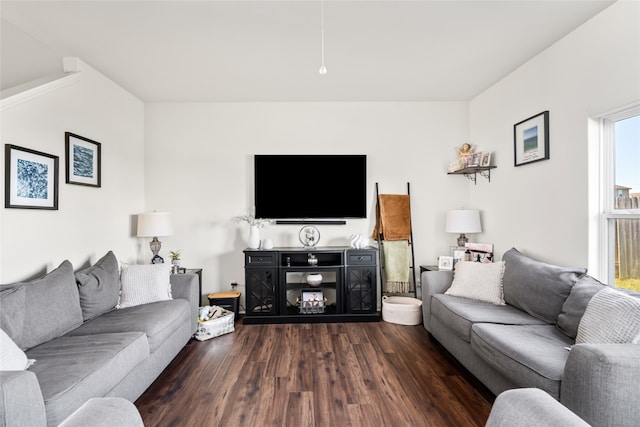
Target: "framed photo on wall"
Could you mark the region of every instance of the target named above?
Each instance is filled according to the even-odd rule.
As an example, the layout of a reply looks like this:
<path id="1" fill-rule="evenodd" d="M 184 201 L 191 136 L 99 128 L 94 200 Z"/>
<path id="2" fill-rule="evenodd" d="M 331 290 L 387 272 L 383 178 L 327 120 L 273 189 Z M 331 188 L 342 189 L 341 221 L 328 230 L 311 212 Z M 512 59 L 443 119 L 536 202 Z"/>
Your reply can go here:
<path id="1" fill-rule="evenodd" d="M 549 111 L 545 111 L 514 125 L 514 165 L 519 166 L 543 160 L 549 159 Z"/>
<path id="2" fill-rule="evenodd" d="M 66 183 L 71 184 L 90 186 L 97 187 L 101 187 L 101 144 L 90 139 L 69 132 L 65 132 L 65 156 L 66 164 L 65 171 Z"/>
<path id="3" fill-rule="evenodd" d="M 41 152 L 5 143 L 5 208 L 45 209 L 58 210 L 58 173 L 59 157 Z"/>

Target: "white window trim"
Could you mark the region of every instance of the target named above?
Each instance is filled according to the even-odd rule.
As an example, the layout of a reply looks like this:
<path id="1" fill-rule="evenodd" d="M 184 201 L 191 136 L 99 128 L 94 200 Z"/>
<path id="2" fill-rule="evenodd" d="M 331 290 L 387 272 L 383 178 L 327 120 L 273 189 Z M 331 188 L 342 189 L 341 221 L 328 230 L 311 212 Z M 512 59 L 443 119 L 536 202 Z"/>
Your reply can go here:
<path id="1" fill-rule="evenodd" d="M 615 245 L 614 224 L 613 219 L 640 219 L 640 209 L 613 209 L 614 203 L 615 191 L 610 190 L 615 187 L 614 168 L 615 159 L 614 154 L 614 123 L 640 114 L 640 105 L 636 104 L 599 116 L 598 121 L 599 132 L 598 141 L 598 156 L 599 160 L 598 171 L 598 220 L 597 257 L 598 261 L 597 268 L 598 276 L 607 283 L 613 286 L 615 282 L 615 270 L 610 268 L 609 256 L 611 248 Z M 589 252 L 594 255 L 594 250 Z M 592 150 L 596 148 L 591 146 Z"/>

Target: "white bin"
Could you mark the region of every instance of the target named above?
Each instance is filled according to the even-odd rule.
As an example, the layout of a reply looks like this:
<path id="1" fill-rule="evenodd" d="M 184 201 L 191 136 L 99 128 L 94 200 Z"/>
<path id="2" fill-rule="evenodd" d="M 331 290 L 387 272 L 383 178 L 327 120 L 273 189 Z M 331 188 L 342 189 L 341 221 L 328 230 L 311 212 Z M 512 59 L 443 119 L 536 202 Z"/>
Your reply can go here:
<path id="1" fill-rule="evenodd" d="M 421 323 L 422 319 L 422 301 L 416 298 L 396 296 L 388 297 L 383 295 L 382 302 L 382 317 L 384 321 L 404 325 L 417 325 Z"/>

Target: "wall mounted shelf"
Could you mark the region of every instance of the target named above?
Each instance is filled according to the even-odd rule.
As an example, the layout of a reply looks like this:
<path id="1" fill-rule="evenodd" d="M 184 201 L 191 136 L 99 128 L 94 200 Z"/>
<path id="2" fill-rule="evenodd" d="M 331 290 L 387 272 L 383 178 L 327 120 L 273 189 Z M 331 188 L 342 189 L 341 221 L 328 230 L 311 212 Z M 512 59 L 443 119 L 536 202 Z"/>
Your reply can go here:
<path id="1" fill-rule="evenodd" d="M 473 167 L 468 167 L 452 172 L 448 172 L 449 175 L 463 175 L 474 182 L 474 185 L 477 185 L 477 173 L 484 177 L 490 182 L 490 173 L 491 169 L 495 169 L 497 166 L 471 166 Z"/>

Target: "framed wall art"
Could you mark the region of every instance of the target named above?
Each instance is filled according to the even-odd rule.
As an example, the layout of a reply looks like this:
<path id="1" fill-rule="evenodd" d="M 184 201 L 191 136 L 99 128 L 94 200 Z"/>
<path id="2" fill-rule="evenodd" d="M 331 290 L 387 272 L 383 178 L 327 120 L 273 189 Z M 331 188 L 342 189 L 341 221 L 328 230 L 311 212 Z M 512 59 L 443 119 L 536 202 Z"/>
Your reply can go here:
<path id="1" fill-rule="evenodd" d="M 56 156 L 9 144 L 5 144 L 5 208 L 45 209 L 58 210 L 58 173 L 59 158 Z"/>
<path id="2" fill-rule="evenodd" d="M 514 165 L 519 166 L 543 160 L 549 159 L 549 111 L 545 111 L 514 125 Z"/>
<path id="3" fill-rule="evenodd" d="M 66 164 L 65 171 L 66 183 L 71 184 L 90 186 L 97 187 L 101 187 L 101 144 L 90 139 L 69 132 L 65 132 L 65 156 Z"/>

